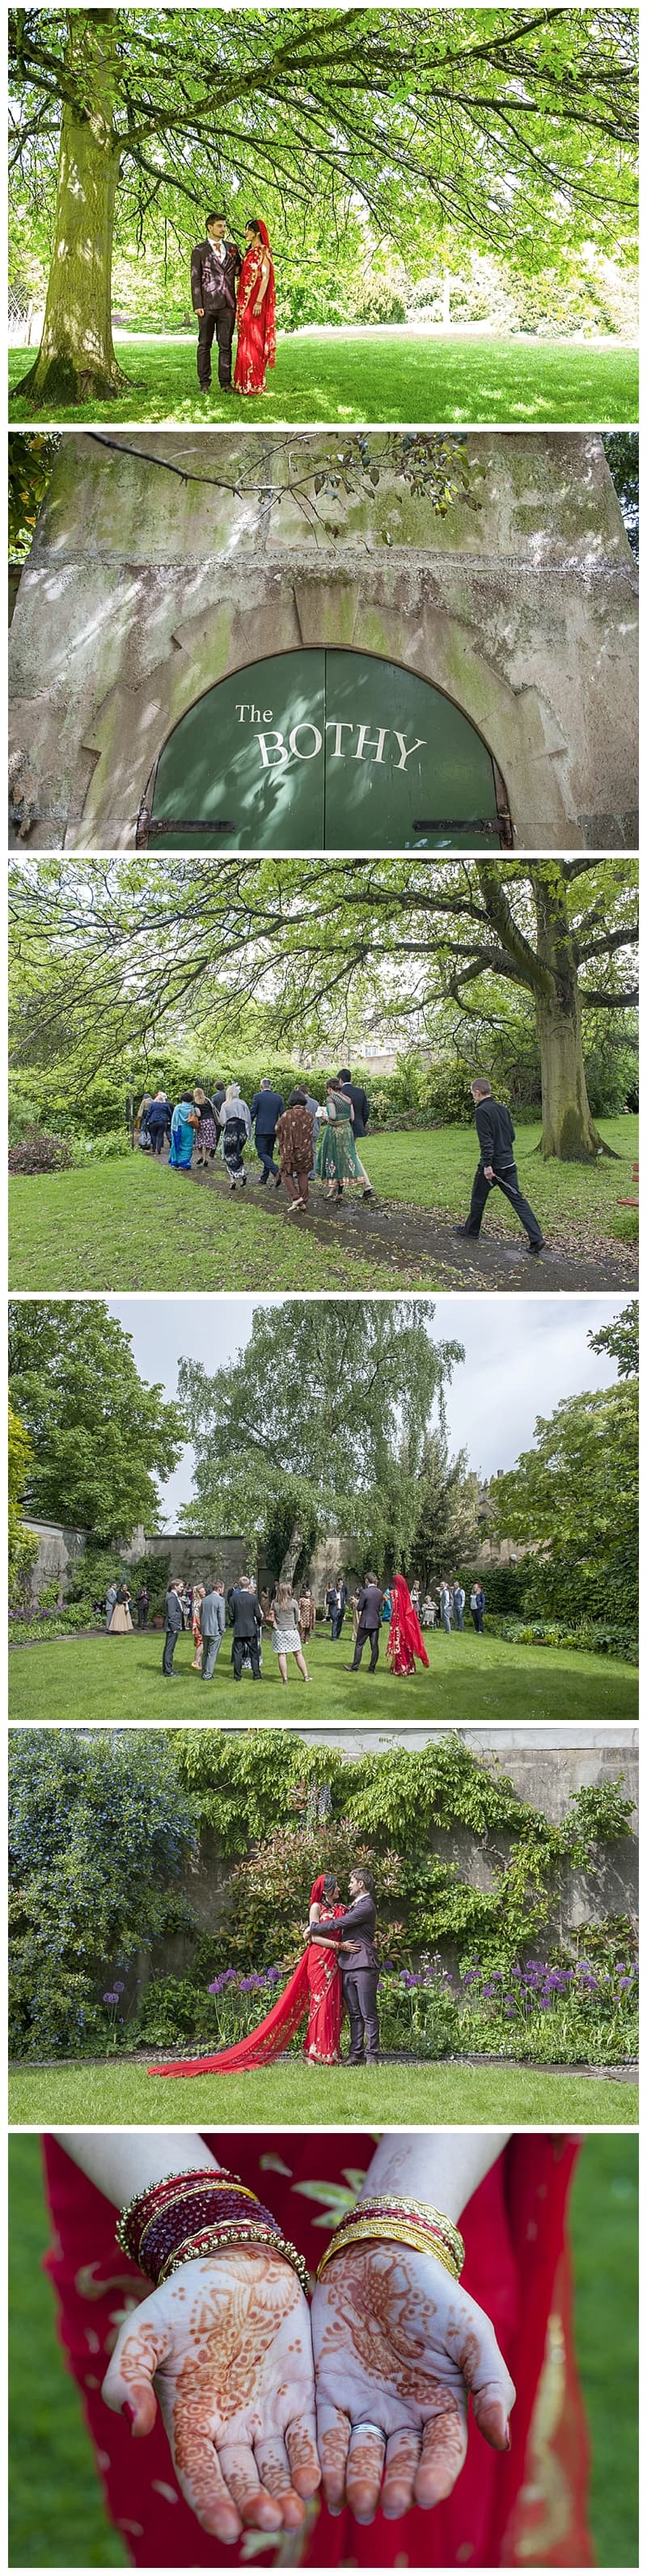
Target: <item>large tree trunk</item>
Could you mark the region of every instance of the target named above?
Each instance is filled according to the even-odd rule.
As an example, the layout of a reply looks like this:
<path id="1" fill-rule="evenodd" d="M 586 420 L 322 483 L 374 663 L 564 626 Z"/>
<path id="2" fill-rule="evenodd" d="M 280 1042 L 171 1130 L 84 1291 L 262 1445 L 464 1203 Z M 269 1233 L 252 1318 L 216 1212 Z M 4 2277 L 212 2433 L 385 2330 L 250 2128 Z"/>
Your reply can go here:
<path id="1" fill-rule="evenodd" d="M 63 106 L 55 225 L 42 342 L 34 365 L 17 390 L 35 406 L 58 411 L 83 402 L 114 399 L 127 381 L 118 366 L 113 346 L 111 320 L 112 246 L 120 151 L 113 123 L 116 85 L 115 14 L 111 9 L 70 12 L 66 70 L 74 95 Z"/>
<path id="2" fill-rule="evenodd" d="M 541 1062 L 542 1098 L 542 1156 L 586 1163 L 609 1151 L 594 1124 L 588 1098 L 583 1054 L 577 952 L 567 913 L 565 891 L 560 883 L 559 861 L 547 863 L 535 879 L 538 933 L 538 956 L 542 967 L 549 970 L 544 991 L 535 993 L 536 1018 Z"/>
<path id="3" fill-rule="evenodd" d="M 294 1527 L 280 1567 L 279 1583 L 293 1583 L 296 1564 L 304 1541 L 304 1532 L 298 1527 Z"/>

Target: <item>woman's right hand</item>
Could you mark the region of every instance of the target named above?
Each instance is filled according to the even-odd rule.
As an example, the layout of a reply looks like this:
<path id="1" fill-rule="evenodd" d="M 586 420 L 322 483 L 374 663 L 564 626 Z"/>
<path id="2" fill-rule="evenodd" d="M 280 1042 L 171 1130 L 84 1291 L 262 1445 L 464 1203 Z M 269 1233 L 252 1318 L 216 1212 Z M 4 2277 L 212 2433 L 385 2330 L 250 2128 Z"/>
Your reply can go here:
<path id="1" fill-rule="evenodd" d="M 122 2327 L 103 2386 L 105 2400 L 115 2411 L 128 2410 L 135 2439 L 151 2432 L 159 2402 L 180 2489 L 203 2529 L 224 2543 L 233 2543 L 247 2526 L 268 2533 L 297 2529 L 305 2519 L 305 2504 L 319 2485 L 310 2325 L 307 2304 L 291 2265 L 267 2246 L 191 2260 L 145 2300 Z"/>

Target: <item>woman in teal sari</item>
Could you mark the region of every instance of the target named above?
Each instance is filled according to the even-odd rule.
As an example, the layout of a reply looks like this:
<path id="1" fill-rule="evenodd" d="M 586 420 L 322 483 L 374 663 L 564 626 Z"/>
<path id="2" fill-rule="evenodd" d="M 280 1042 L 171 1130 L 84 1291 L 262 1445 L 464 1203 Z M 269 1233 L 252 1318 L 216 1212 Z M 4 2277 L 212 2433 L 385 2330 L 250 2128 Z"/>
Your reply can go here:
<path id="1" fill-rule="evenodd" d="M 190 1099 L 184 1099 L 174 1107 L 171 1123 L 171 1142 L 169 1158 L 169 1165 L 182 1170 L 190 1170 L 196 1131 L 199 1124 L 199 1111 Z"/>
<path id="2" fill-rule="evenodd" d="M 364 1198 L 372 1198 L 373 1192 L 368 1175 L 359 1157 L 353 1133 L 354 1114 L 352 1102 L 341 1086 L 338 1077 L 331 1077 L 326 1083 L 326 1099 L 320 1114 L 321 1123 L 316 1152 L 316 1169 L 321 1180 L 327 1184 L 327 1195 L 332 1199 L 341 1198 L 344 1182 L 353 1187 L 360 1187 Z"/>

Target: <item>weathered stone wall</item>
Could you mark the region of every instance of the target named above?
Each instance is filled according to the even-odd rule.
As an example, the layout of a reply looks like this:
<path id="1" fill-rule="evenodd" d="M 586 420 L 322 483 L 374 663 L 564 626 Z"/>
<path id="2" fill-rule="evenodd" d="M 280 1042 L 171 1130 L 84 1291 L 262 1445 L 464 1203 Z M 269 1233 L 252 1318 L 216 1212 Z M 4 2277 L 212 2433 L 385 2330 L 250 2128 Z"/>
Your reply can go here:
<path id="1" fill-rule="evenodd" d="M 504 775 L 519 849 L 634 846 L 637 802 L 636 573 L 600 438 L 596 433 L 481 433 L 467 442 L 482 471 L 480 511 L 458 499 L 442 521 L 393 481 L 344 505 L 343 533 L 332 541 L 324 523 L 341 519 L 335 499 L 321 495 L 319 542 L 294 497 L 272 509 L 261 493 L 224 493 L 205 482 L 209 473 L 246 473 L 250 483 L 286 482 L 287 460 L 278 442 L 149 432 L 128 439 L 139 455 L 116 454 L 86 433 L 65 439 L 19 588 L 10 644 L 12 773 L 16 807 L 35 847 L 133 848 L 137 811 L 154 762 L 172 727 L 206 689 L 264 656 L 314 645 L 341 646 L 396 662 L 442 689 L 477 726 Z M 180 461 L 199 480 L 185 485 L 141 457 Z"/>
<path id="2" fill-rule="evenodd" d="M 60 1599 L 65 1596 L 74 1563 L 82 1553 L 87 1541 L 87 1532 L 56 1524 L 26 1519 L 24 1527 L 37 1538 L 38 1552 L 29 1571 L 32 1596 L 36 1600 L 46 1587 L 56 1582 Z"/>

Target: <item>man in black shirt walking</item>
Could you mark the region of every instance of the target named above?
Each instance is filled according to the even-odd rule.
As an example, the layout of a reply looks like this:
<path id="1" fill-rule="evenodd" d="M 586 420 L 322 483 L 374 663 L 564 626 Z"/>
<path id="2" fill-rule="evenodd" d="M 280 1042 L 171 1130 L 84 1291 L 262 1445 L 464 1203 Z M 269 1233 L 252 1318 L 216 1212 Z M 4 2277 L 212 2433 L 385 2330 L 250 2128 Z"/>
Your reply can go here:
<path id="1" fill-rule="evenodd" d="M 479 1236 L 484 1209 L 492 1187 L 498 1185 L 528 1234 L 528 1250 L 535 1258 L 540 1254 L 544 1241 L 539 1223 L 530 1206 L 520 1192 L 516 1165 L 513 1152 L 515 1131 L 509 1110 L 495 1099 L 488 1080 L 478 1077 L 470 1087 L 475 1107 L 475 1117 L 480 1149 L 480 1158 L 473 1185 L 469 1216 L 466 1224 L 455 1229 L 458 1234 L 474 1239 Z"/>

